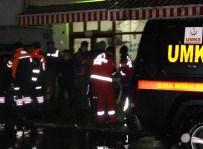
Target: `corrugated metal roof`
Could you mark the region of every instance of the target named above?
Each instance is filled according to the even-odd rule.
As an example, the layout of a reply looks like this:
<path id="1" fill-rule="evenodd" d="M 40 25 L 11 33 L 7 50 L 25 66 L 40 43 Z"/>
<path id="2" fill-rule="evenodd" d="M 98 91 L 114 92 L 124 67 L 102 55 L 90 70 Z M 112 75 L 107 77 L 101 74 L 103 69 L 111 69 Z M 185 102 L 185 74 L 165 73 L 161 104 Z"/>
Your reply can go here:
<path id="1" fill-rule="evenodd" d="M 119 8 L 117 9 L 126 8 L 134 8 L 147 7 L 164 6 L 180 5 L 184 5 L 199 4 L 203 4 L 203 0 L 121 0 L 117 1 L 117 5 L 115 0 L 110 2 L 112 3 L 111 9 L 115 9 Z"/>
<path id="2" fill-rule="evenodd" d="M 34 14 L 39 14 L 50 13 L 65 12 L 82 11 L 90 10 L 107 9 L 109 7 L 109 3 L 105 2 L 97 2 L 93 3 L 85 3 L 69 4 L 52 5 L 46 6 L 30 6 L 22 13 L 19 15 Z"/>
<path id="3" fill-rule="evenodd" d="M 53 13 L 64 12 L 83 11 L 89 10 L 108 9 L 118 9 L 133 8 L 148 7 L 165 6 L 182 5 L 201 4 L 203 4 L 203 0 L 106 0 L 108 1 L 100 2 L 82 3 L 62 4 L 58 5 L 40 6 L 30 6 L 23 12 L 19 15 L 36 14 Z"/>

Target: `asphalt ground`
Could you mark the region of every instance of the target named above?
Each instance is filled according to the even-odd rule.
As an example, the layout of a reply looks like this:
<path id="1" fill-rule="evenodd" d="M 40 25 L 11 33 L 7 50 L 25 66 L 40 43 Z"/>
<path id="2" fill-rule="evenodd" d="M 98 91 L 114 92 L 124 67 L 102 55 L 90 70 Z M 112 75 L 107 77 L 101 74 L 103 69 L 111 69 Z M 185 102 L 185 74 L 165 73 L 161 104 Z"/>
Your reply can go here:
<path id="1" fill-rule="evenodd" d="M 183 149 L 181 143 L 176 143 L 169 137 L 164 136 L 151 133 L 132 131 L 130 131 L 127 127 L 123 126 L 111 127 L 113 126 L 95 126 L 91 125 L 87 126 L 78 125 L 53 123 L 41 122 L 35 122 L 34 127 L 30 130 L 25 128 L 21 131 L 15 130 L 11 132 L 5 131 L 4 125 L 0 125 L 0 148 L 3 149 Z"/>

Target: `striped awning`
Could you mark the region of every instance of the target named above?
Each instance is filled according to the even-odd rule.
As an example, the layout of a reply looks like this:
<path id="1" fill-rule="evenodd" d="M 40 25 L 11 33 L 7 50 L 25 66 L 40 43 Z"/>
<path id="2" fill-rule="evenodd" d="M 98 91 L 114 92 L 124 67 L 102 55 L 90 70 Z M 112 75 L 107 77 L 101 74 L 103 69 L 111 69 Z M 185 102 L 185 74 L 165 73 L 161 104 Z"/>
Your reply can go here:
<path id="1" fill-rule="evenodd" d="M 18 16 L 18 25 L 39 25 L 46 24 L 59 23 L 76 22 L 93 21 L 99 21 L 106 20 L 108 19 L 107 15 L 107 11 L 105 10 L 98 10 L 94 11 L 78 12 L 56 13 L 50 14 L 42 14 L 26 15 L 22 15 Z"/>
<path id="2" fill-rule="evenodd" d="M 107 3 L 103 2 L 97 2 L 99 3 L 94 3 L 74 4 L 54 5 L 48 6 L 33 6 L 29 8 L 24 12 L 19 15 L 18 15 L 17 19 L 18 21 L 18 25 L 40 25 L 56 23 L 78 22 L 91 21 L 97 21 L 108 20 L 108 18 Z"/>
<path id="3" fill-rule="evenodd" d="M 43 6 L 31 6 L 26 9 L 23 13 L 19 14 L 17 18 L 18 22 L 18 25 L 42 25 L 56 23 L 79 22 L 108 20 L 112 21 L 129 20 L 138 20 L 154 18 L 169 17 L 177 17 L 181 16 L 185 17 L 192 16 L 203 16 L 203 0 L 155 0 L 108 0 L 101 2 L 82 3 L 72 4 L 66 4 Z"/>
<path id="4" fill-rule="evenodd" d="M 175 5 L 173 6 L 165 6 L 153 7 L 135 8 L 118 9 L 114 9 L 110 10 L 110 13 L 109 20 L 113 21 L 130 20 L 143 20 L 152 18 L 156 18 L 173 17 L 180 17 L 199 16 L 203 16 L 203 5 Z"/>

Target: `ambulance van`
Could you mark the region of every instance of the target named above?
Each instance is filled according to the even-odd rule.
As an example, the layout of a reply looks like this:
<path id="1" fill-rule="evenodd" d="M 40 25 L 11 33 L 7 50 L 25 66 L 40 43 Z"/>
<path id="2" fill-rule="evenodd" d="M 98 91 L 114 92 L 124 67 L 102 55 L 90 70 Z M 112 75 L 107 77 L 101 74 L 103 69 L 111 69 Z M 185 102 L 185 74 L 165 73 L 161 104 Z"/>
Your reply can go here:
<path id="1" fill-rule="evenodd" d="M 203 18 L 194 17 L 192 18 L 174 18 L 156 19 L 148 20 L 144 30 L 138 51 L 137 57 L 135 61 L 135 67 L 133 80 L 135 108 L 136 107 L 135 112 L 144 130 L 150 131 L 163 132 L 175 136 L 184 146 L 184 148 L 193 149 L 203 149 Z"/>

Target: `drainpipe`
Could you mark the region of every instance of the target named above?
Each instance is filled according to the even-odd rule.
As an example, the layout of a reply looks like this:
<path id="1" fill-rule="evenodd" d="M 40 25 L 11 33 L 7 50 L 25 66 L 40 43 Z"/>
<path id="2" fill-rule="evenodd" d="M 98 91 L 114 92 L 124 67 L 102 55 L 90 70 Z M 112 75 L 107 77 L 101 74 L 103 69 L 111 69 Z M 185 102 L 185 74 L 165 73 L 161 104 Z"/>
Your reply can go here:
<path id="1" fill-rule="evenodd" d="M 31 1 L 32 0 L 22 0 L 22 11 L 25 11 L 28 6 L 30 5 Z"/>

